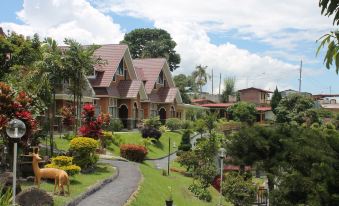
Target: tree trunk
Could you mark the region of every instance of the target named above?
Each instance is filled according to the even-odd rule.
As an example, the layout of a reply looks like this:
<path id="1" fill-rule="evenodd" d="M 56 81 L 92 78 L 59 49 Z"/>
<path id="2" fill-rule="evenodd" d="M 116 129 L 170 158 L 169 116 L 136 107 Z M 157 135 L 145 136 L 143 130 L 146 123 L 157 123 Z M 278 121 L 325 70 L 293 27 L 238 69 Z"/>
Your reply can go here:
<path id="1" fill-rule="evenodd" d="M 50 121 L 51 128 L 50 135 L 50 145 L 51 153 L 51 157 L 53 157 L 54 147 L 53 134 L 54 136 L 54 127 L 55 111 L 56 104 L 55 99 L 55 91 L 53 91 L 53 98 L 52 102 L 53 100 L 51 107 L 52 105 L 52 112 L 51 110 L 52 117 Z"/>
<path id="2" fill-rule="evenodd" d="M 268 174 L 267 177 L 268 181 L 268 185 L 269 191 L 270 192 L 274 190 L 274 177 L 272 175 Z"/>

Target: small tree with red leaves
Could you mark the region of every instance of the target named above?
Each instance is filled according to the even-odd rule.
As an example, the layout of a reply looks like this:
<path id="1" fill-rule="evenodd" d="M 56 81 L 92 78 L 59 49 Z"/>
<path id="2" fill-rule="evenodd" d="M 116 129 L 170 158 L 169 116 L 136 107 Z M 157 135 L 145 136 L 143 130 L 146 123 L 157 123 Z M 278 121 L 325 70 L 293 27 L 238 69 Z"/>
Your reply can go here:
<path id="1" fill-rule="evenodd" d="M 95 116 L 95 107 L 91 104 L 86 104 L 83 106 L 82 119 L 82 124 L 83 124 L 79 130 L 80 134 L 85 137 L 90 137 L 94 139 L 100 139 L 103 134 L 102 132 L 102 128 L 103 122 L 102 118 L 100 118 L 100 115 L 97 119 Z"/>
<path id="2" fill-rule="evenodd" d="M 69 128 L 70 128 L 74 125 L 75 121 L 74 114 L 75 114 L 75 110 L 73 106 L 63 106 L 60 111 L 62 117 L 62 121 L 63 125 Z"/>

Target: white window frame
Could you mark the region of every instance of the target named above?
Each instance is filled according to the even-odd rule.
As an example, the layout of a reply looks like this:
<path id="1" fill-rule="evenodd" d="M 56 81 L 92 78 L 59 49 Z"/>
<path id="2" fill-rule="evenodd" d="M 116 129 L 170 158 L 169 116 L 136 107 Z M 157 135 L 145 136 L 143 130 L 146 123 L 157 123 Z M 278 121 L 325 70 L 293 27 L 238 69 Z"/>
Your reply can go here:
<path id="1" fill-rule="evenodd" d="M 108 110 L 112 118 L 118 118 L 118 114 L 117 103 L 117 99 L 112 97 L 110 97 L 109 100 Z"/>

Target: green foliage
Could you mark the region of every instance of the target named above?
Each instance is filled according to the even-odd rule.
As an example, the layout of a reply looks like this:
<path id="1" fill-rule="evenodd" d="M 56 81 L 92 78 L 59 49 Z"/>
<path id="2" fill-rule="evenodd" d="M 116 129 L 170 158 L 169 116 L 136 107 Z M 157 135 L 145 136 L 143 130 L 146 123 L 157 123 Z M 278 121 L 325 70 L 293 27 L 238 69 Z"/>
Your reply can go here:
<path id="1" fill-rule="evenodd" d="M 162 29 L 144 28 L 140 29 L 135 29 L 130 32 L 124 35 L 124 40 L 120 42 L 126 44 L 130 47 L 129 48 L 132 58 L 154 58 L 163 57 L 167 59 L 169 66 L 170 70 L 173 71 L 177 68 L 180 61 L 180 55 L 176 53 L 174 49 L 176 45 L 176 42 L 172 40 L 172 38 L 168 32 Z"/>
<path id="2" fill-rule="evenodd" d="M 193 124 L 192 121 L 188 120 L 184 120 L 182 121 L 181 122 L 181 129 L 187 130 L 191 130 L 193 128 Z"/>
<path id="3" fill-rule="evenodd" d="M 333 15 L 334 13 L 333 25 L 337 24 L 337 25 L 339 24 L 338 19 L 339 21 L 339 13 L 338 9 L 339 1 L 337 0 L 319 0 L 319 7 L 321 7 L 321 14 L 322 14 L 329 17 Z"/>
<path id="4" fill-rule="evenodd" d="M 212 134 L 212 130 L 217 126 L 217 113 L 212 112 L 210 113 L 209 114 L 205 116 L 204 120 L 205 124 L 205 126 L 209 132 L 210 136 Z"/>
<path id="5" fill-rule="evenodd" d="M 235 93 L 235 88 L 236 78 L 234 77 L 228 77 L 224 79 L 224 88 L 221 95 L 222 102 L 229 102 L 229 97 L 230 95 L 234 95 Z"/>
<path id="6" fill-rule="evenodd" d="M 4 189 L 4 188 L 1 184 L 0 187 L 0 205 L 3 206 L 11 206 L 12 204 L 12 191 L 9 187 L 5 192 Z"/>
<path id="7" fill-rule="evenodd" d="M 202 87 L 206 84 L 208 79 L 210 76 L 207 72 L 207 66 L 198 65 L 192 73 L 192 77 L 194 78 L 196 85 L 198 85 L 200 93 L 201 95 L 202 91 Z"/>
<path id="8" fill-rule="evenodd" d="M 256 116 L 257 112 L 254 104 L 246 102 L 237 102 L 237 103 L 228 108 L 227 110 L 232 118 L 237 121 L 244 122 L 250 125 L 252 125 L 256 120 Z"/>
<path id="9" fill-rule="evenodd" d="M 189 151 L 192 147 L 191 143 L 190 142 L 190 137 L 191 131 L 186 129 L 183 133 L 181 142 L 178 148 L 179 150 L 184 151 Z"/>
<path id="10" fill-rule="evenodd" d="M 207 139 L 204 138 L 199 141 L 196 146 L 192 151 L 188 151 L 181 154 L 178 160 L 179 163 L 187 168 L 187 170 L 191 173 L 193 178 L 199 182 L 202 188 L 207 188 L 213 180 L 216 174 L 216 166 L 214 162 L 218 149 L 218 143 L 216 138 L 213 136 Z"/>
<path id="11" fill-rule="evenodd" d="M 273 112 L 276 113 L 275 110 L 278 105 L 280 102 L 282 98 L 280 91 L 279 93 L 277 86 L 273 94 L 271 101 L 271 107 Z"/>
<path id="12" fill-rule="evenodd" d="M 194 121 L 194 130 L 198 132 L 202 137 L 203 132 L 204 134 L 207 128 L 206 127 L 205 120 L 203 119 L 196 119 L 198 120 Z"/>
<path id="13" fill-rule="evenodd" d="M 196 93 L 198 90 L 198 88 L 193 78 L 189 75 L 180 74 L 175 76 L 174 75 L 173 79 L 177 88 L 179 89 L 183 102 L 189 104 L 191 103 L 190 96 L 189 98 L 188 93 Z"/>
<path id="14" fill-rule="evenodd" d="M 153 138 L 142 138 L 140 141 L 142 146 L 143 145 L 148 151 L 149 149 L 149 147 L 154 144 L 154 142 L 158 141 L 157 140 Z"/>
<path id="15" fill-rule="evenodd" d="M 161 127 L 161 122 L 159 116 L 153 116 L 148 119 L 145 119 L 143 120 L 144 126 L 155 127 L 153 128 L 159 129 L 160 125 Z"/>
<path id="16" fill-rule="evenodd" d="M 281 100 L 278 106 L 275 111 L 276 113 L 276 120 L 278 123 L 282 123 L 286 122 L 288 123 L 294 121 L 300 124 L 307 121 L 310 123 L 315 119 L 315 116 L 311 117 L 311 119 L 307 120 L 308 116 L 307 115 L 311 113 L 305 113 L 310 109 L 312 109 L 314 104 L 312 99 L 310 97 L 300 94 L 291 94 Z M 312 115 L 316 115 L 316 114 L 312 112 Z"/>
<path id="17" fill-rule="evenodd" d="M 200 118 L 204 118 L 207 112 L 205 111 L 207 110 L 201 109 L 193 109 L 189 108 L 188 110 L 187 108 L 186 115 L 186 120 L 188 120 L 195 121 L 195 120 Z"/>
<path id="18" fill-rule="evenodd" d="M 252 179 L 247 179 L 243 176 L 239 174 L 235 173 L 228 173 L 225 177 L 224 179 L 222 191 L 222 195 L 235 206 L 251 206 L 255 200 L 256 196 L 256 187 L 251 180 Z"/>
<path id="19" fill-rule="evenodd" d="M 98 160 L 98 156 L 95 153 L 97 147 L 99 146 L 98 141 L 91 138 L 85 137 L 76 137 L 71 140 L 70 145 L 70 153 L 71 151 L 72 155 L 74 158 L 73 160 L 75 164 L 81 167 L 81 169 L 85 169 L 94 167 Z"/>
<path id="20" fill-rule="evenodd" d="M 110 123 L 107 129 L 107 130 L 115 132 L 121 131 L 123 128 L 123 124 L 121 120 L 119 119 L 112 119 L 111 118 Z"/>
<path id="21" fill-rule="evenodd" d="M 67 172 L 67 174 L 71 176 L 79 173 L 81 169 L 79 166 L 75 165 L 73 165 L 73 157 L 63 156 L 59 156 L 52 158 L 51 164 L 49 164 L 45 165 L 45 168 L 54 168 L 63 170 Z"/>
<path id="22" fill-rule="evenodd" d="M 212 198 L 211 194 L 210 193 L 207 189 L 207 188 L 200 186 L 202 185 L 196 184 L 194 184 L 194 183 L 190 185 L 188 189 L 199 199 L 207 202 L 211 202 Z"/>
<path id="23" fill-rule="evenodd" d="M 181 128 L 181 120 L 177 118 L 168 118 L 166 121 L 166 125 L 168 129 L 172 131 L 177 130 Z"/>

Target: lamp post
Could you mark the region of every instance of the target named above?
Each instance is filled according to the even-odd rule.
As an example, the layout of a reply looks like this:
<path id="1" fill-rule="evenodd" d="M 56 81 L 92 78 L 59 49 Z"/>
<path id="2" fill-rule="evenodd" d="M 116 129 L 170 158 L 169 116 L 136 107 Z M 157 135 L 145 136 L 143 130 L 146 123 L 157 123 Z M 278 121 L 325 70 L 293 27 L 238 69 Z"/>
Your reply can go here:
<path id="1" fill-rule="evenodd" d="M 26 127 L 24 123 L 20 120 L 16 119 L 12 119 L 8 124 L 6 130 L 7 135 L 14 141 L 13 168 L 13 205 L 15 205 L 16 187 L 16 178 L 17 150 L 17 144 L 22 136 L 26 133 Z"/>
<path id="2" fill-rule="evenodd" d="M 220 148 L 219 150 L 220 166 L 220 193 L 219 206 L 223 205 L 222 204 L 222 197 L 223 199 L 222 191 L 223 175 L 223 162 L 225 155 L 226 150 L 224 148 Z"/>
<path id="3" fill-rule="evenodd" d="M 169 177 L 170 171 L 170 155 L 171 141 L 171 137 L 169 137 L 169 140 L 168 145 L 169 143 L 168 149 L 169 147 L 168 152 L 168 173 L 167 173 Z"/>

